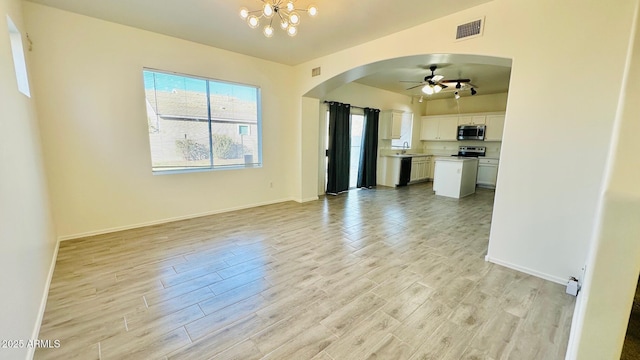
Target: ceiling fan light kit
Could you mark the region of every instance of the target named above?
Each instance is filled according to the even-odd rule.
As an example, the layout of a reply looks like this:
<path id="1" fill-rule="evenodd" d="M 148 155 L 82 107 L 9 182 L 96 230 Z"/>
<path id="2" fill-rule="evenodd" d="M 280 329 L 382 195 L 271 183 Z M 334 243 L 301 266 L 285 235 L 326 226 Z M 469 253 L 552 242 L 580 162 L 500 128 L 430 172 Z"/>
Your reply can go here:
<path id="1" fill-rule="evenodd" d="M 299 12 L 307 12 L 308 16 L 315 17 L 318 13 L 318 8 L 314 5 L 310 5 L 306 8 L 296 8 L 295 0 L 261 0 L 263 4 L 261 9 L 257 10 L 250 10 L 246 7 L 242 7 L 239 13 L 241 18 L 246 21 L 249 26 L 254 29 L 260 26 L 260 20 L 264 18 L 270 22 L 263 27 L 263 34 L 268 38 L 272 37 L 274 33 L 273 21 L 276 20 L 280 28 L 286 32 L 290 36 L 295 36 L 298 32 L 297 26 L 300 24 L 301 18 Z"/>
<path id="2" fill-rule="evenodd" d="M 431 65 L 429 68 L 431 75 L 427 75 L 422 82 L 418 85 L 411 87 L 405 90 L 410 90 L 418 87 L 422 87 L 422 92 L 427 95 L 431 95 L 439 93 L 450 86 L 455 88 L 454 96 L 457 101 L 460 97 L 460 91 L 466 90 L 467 86 L 471 86 L 470 91 L 472 96 L 476 94 L 475 85 L 471 84 L 469 79 L 459 79 L 445 80 L 443 75 L 434 75 L 437 69 L 437 65 Z"/>

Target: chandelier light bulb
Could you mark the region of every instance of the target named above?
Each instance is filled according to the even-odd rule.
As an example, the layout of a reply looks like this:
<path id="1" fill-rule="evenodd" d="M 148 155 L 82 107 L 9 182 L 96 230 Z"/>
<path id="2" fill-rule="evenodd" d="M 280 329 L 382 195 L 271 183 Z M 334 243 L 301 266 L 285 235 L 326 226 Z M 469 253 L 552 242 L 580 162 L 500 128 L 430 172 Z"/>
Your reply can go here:
<path id="1" fill-rule="evenodd" d="M 318 12 L 318 8 L 314 5 L 310 5 L 307 10 L 309 15 L 312 17 L 314 17 L 316 16 Z"/>
<path id="2" fill-rule="evenodd" d="M 266 27 L 265 25 L 263 32 L 265 36 L 269 38 L 273 36 L 274 29 L 273 28 L 271 25 L 267 25 Z"/>
<path id="3" fill-rule="evenodd" d="M 267 3 L 264 4 L 263 11 L 264 16 L 268 18 L 272 17 L 274 13 L 274 10 L 271 4 L 267 2 Z"/>
<path id="4" fill-rule="evenodd" d="M 243 19 L 247 19 L 247 18 L 249 15 L 249 11 L 246 7 L 242 7 L 240 10 L 240 17 Z"/>
<path id="5" fill-rule="evenodd" d="M 281 28 L 284 30 L 286 30 L 288 28 L 289 24 L 287 20 L 285 19 L 283 19 L 280 24 Z"/>
<path id="6" fill-rule="evenodd" d="M 292 37 L 296 35 L 297 33 L 297 28 L 293 26 L 289 26 L 289 28 L 287 28 L 287 34 Z"/>
<path id="7" fill-rule="evenodd" d="M 293 12 L 289 15 L 289 20 L 292 25 L 298 25 L 300 21 L 300 18 L 298 14 L 299 13 Z"/>
<path id="8" fill-rule="evenodd" d="M 293 1 L 289 1 L 286 5 L 287 11 L 291 12 L 292 11 L 295 9 L 295 5 L 294 5 Z"/>
<path id="9" fill-rule="evenodd" d="M 248 25 L 252 28 L 257 28 L 259 24 L 259 18 L 254 15 L 252 15 L 248 17 Z"/>
<path id="10" fill-rule="evenodd" d="M 422 88 L 422 92 L 423 92 L 428 95 L 432 95 L 434 93 L 434 89 L 429 85 L 427 85 Z"/>

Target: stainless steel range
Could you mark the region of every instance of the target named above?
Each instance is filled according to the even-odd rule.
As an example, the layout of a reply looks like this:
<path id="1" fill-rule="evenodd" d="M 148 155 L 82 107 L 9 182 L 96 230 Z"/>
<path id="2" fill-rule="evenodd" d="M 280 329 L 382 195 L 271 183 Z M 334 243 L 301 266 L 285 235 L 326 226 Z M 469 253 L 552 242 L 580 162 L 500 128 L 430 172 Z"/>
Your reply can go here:
<path id="1" fill-rule="evenodd" d="M 486 147 L 484 146 L 459 146 L 458 154 L 457 155 L 453 155 L 451 156 L 470 157 L 484 157 L 486 153 Z"/>

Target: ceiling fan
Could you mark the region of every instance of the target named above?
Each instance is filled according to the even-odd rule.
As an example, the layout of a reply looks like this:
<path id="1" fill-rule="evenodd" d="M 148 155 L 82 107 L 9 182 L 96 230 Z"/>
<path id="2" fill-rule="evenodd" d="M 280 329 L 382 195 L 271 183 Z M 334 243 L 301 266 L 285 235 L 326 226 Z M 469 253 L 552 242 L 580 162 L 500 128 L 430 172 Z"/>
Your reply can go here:
<path id="1" fill-rule="evenodd" d="M 444 76 L 434 74 L 437 69 L 437 65 L 433 65 L 428 69 L 431 71 L 431 75 L 427 75 L 419 84 L 408 88 L 405 90 L 409 90 L 421 87 L 423 92 L 428 95 L 438 93 L 444 89 L 451 87 L 456 90 L 460 90 L 468 86 L 472 86 L 471 91 L 472 95 L 475 95 L 474 85 L 470 83 L 471 79 L 444 79 Z M 403 82 L 416 82 L 414 81 L 400 81 Z"/>

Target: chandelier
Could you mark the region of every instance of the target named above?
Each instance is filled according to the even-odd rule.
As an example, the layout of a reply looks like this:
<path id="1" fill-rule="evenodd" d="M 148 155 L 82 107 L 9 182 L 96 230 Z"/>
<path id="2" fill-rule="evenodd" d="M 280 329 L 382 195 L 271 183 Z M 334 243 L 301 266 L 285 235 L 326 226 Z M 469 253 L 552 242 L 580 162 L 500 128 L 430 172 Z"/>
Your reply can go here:
<path id="1" fill-rule="evenodd" d="M 240 17 L 246 21 L 250 27 L 255 29 L 260 26 L 260 19 L 265 18 L 269 23 L 263 27 L 263 34 L 267 37 L 272 37 L 274 32 L 273 24 L 275 20 L 280 28 L 286 31 L 289 36 L 295 36 L 298 30 L 297 27 L 300 23 L 300 16 L 298 12 L 307 12 L 311 17 L 315 17 L 319 11 L 315 5 L 310 5 L 305 9 L 300 9 L 295 7 L 295 0 L 260 0 L 263 4 L 262 9 L 251 11 L 245 7 L 240 8 Z"/>

